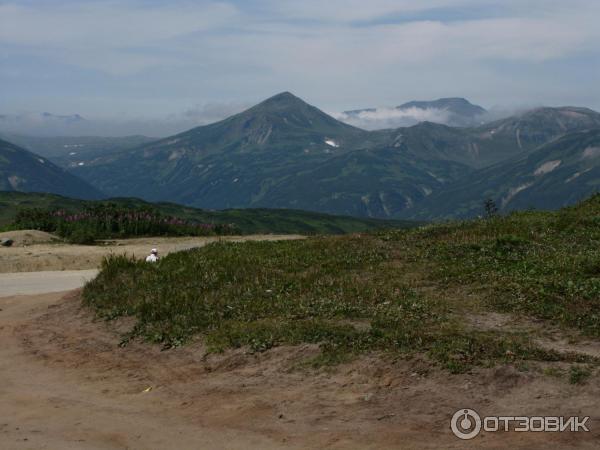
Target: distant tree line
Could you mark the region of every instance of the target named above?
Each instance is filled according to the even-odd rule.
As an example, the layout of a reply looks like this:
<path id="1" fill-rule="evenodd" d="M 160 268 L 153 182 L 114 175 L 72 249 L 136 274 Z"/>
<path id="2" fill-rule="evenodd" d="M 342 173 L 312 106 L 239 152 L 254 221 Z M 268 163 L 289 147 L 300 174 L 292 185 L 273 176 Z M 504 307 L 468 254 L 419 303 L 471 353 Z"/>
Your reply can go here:
<path id="1" fill-rule="evenodd" d="M 81 212 L 69 212 L 63 209 L 53 210 L 46 210 L 38 208 L 21 209 L 17 214 L 12 228 L 21 229 L 34 229 L 54 233 L 72 242 L 84 244 L 91 243 L 100 239 L 123 238 L 141 236 L 195 236 L 228 235 L 234 234 L 238 231 L 234 224 L 215 224 L 195 222 L 172 216 L 164 216 L 157 210 L 150 207 L 127 208 L 111 204 L 88 206 Z"/>

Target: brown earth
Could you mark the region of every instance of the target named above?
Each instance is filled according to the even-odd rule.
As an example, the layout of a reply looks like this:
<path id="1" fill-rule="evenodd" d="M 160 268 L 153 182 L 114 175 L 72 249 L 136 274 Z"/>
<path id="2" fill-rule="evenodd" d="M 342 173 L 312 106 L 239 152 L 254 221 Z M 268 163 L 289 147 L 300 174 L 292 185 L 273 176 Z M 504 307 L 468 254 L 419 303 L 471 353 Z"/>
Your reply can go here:
<path id="1" fill-rule="evenodd" d="M 351 448 L 362 449 L 431 448 L 598 448 L 600 437 L 600 384 L 597 376 L 584 385 L 570 385 L 565 380 L 543 375 L 536 370 L 520 371 L 509 365 L 490 369 L 478 369 L 464 375 L 451 375 L 420 359 L 394 360 L 378 355 L 370 355 L 332 369 L 316 371 L 301 368 L 301 362 L 319 350 L 311 346 L 277 348 L 254 355 L 242 349 L 219 355 L 207 355 L 200 342 L 164 352 L 157 346 L 134 342 L 121 349 L 119 336 L 131 325 L 126 322 L 97 322 L 90 311 L 82 308 L 76 292 L 0 298 L 0 448 L 5 449 L 199 449 Z M 449 419 L 458 408 L 473 408 L 483 415 L 590 415 L 589 433 L 483 433 L 471 441 L 462 441 L 450 434 Z"/>
<path id="2" fill-rule="evenodd" d="M 37 230 L 14 230 L 16 231 L 4 232 L 0 232 L 0 240 L 5 239 L 9 239 L 13 241 L 13 247 L 21 246 L 25 246 L 37 244 L 43 244 L 60 241 L 60 238 L 52 234 Z"/>
<path id="3" fill-rule="evenodd" d="M 64 270 L 80 270 L 97 268 L 104 257 L 110 254 L 123 254 L 134 255 L 139 258 L 147 256 L 152 248 L 156 247 L 161 255 L 165 255 L 171 252 L 202 246 L 208 243 L 219 241 L 277 240 L 298 239 L 303 237 L 296 235 L 262 235 L 240 236 L 210 237 L 171 237 L 141 238 L 106 241 L 101 245 L 90 246 L 74 245 L 53 241 L 53 235 L 33 230 L 25 230 L 17 232 L 9 232 L 0 234 L 15 240 L 15 244 L 11 247 L 0 247 L 0 273 Z"/>

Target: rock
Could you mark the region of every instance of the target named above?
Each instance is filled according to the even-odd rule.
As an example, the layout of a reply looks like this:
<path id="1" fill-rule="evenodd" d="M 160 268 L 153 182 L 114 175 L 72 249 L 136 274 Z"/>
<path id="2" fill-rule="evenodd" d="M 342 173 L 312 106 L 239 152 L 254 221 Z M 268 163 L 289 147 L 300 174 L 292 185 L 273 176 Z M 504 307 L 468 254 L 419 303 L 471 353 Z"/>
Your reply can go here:
<path id="1" fill-rule="evenodd" d="M 13 240 L 8 238 L 5 238 L 0 240 L 0 245 L 6 247 L 11 247 L 14 241 Z"/>

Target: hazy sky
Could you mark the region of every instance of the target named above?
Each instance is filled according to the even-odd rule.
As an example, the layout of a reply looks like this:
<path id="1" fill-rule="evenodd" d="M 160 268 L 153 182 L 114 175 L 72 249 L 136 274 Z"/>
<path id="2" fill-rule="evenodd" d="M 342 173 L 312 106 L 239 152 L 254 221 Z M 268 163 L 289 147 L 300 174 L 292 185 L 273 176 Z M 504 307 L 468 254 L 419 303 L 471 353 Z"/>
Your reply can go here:
<path id="1" fill-rule="evenodd" d="M 79 114 L 89 119 L 135 123 L 140 121 L 207 122 L 286 89 L 328 112 L 371 106 L 397 105 L 409 100 L 461 95 L 482 106 L 575 105 L 600 109 L 600 0 L 300 0 L 166 1 L 150 0 L 99 1 L 32 0 L 0 1 L 0 114 L 28 116 L 31 112 L 48 111 L 54 114 Z"/>

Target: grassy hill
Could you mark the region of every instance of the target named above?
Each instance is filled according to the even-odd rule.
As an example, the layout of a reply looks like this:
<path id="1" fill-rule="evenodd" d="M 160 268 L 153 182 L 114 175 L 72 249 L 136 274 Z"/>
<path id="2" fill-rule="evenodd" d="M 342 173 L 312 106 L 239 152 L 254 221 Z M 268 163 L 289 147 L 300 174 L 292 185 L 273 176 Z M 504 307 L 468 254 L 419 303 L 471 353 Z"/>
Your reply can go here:
<path id="1" fill-rule="evenodd" d="M 305 363 L 314 365 L 333 364 L 373 351 L 383 356 L 424 358 L 453 372 L 464 372 L 477 365 L 513 364 L 520 369 L 562 375 L 570 366 L 571 382 L 578 382 L 597 368 L 600 360 L 593 355 L 546 346 L 550 330 L 558 330 L 574 342 L 582 334 L 594 340 L 600 339 L 598 304 L 600 295 L 600 194 L 576 206 L 556 212 L 520 212 L 504 217 L 427 226 L 410 230 L 389 230 L 360 235 L 310 238 L 302 241 L 278 242 L 219 243 L 167 256 L 156 266 L 121 257 L 107 259 L 98 277 L 84 287 L 83 301 L 105 319 L 132 315 L 135 324 L 122 342 L 137 338 L 171 347 L 183 344 L 198 335 L 212 352 L 240 346 L 259 353 L 280 345 L 319 344 L 321 355 Z M 498 326 L 499 317 L 509 325 Z M 523 322 L 527 328 L 511 326 Z"/>
<path id="2" fill-rule="evenodd" d="M 248 209 L 217 211 L 210 211 L 187 207 L 171 203 L 150 203 L 134 198 L 118 198 L 100 201 L 84 201 L 51 194 L 8 192 L 0 192 L 0 227 L 7 227 L 15 218 L 18 211 L 27 208 L 37 208 L 49 211 L 64 209 L 70 212 L 80 212 L 93 205 L 113 204 L 119 207 L 134 208 L 151 207 L 166 216 L 172 216 L 199 223 L 234 224 L 239 231 L 245 234 L 263 233 L 316 234 L 336 234 L 365 231 L 381 228 L 409 227 L 418 225 L 418 222 L 368 219 L 338 216 L 295 210 L 261 209 Z"/>

